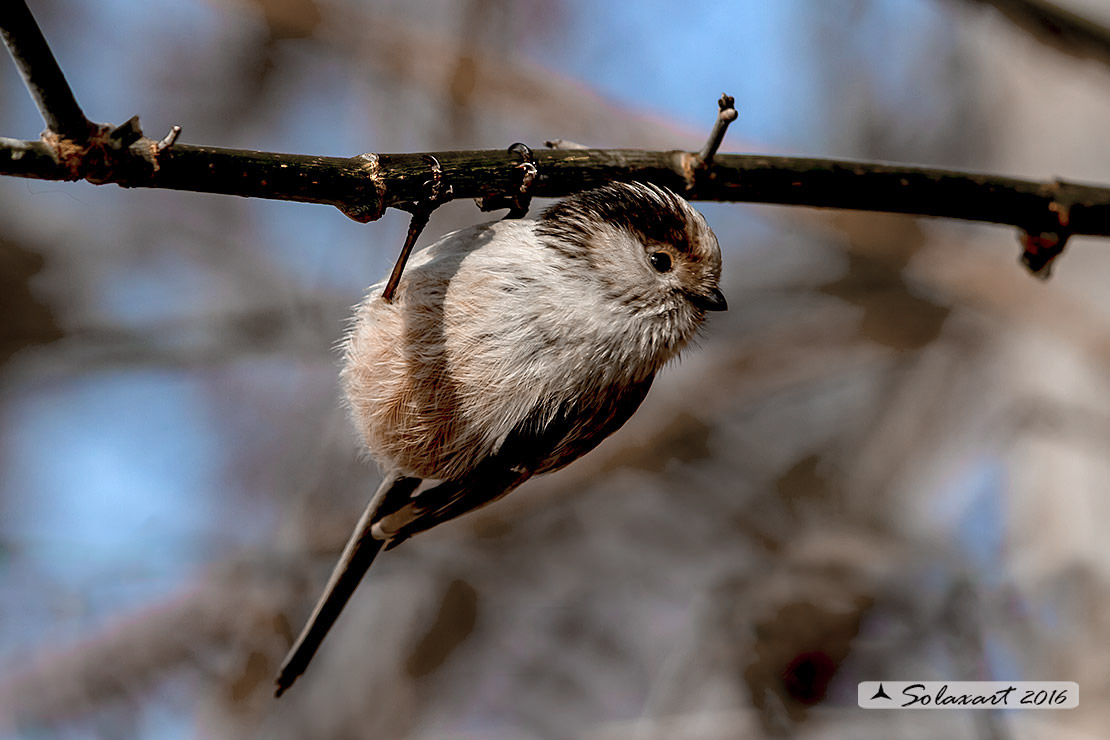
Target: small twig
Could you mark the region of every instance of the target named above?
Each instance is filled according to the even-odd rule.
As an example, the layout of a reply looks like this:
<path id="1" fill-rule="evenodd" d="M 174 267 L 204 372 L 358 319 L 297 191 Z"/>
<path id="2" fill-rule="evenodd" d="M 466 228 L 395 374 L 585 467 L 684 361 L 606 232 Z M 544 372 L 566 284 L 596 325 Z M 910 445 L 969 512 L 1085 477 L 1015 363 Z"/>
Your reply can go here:
<path id="1" fill-rule="evenodd" d="M 449 184 L 444 190 L 442 167 L 434 155 L 425 155 L 432 165 L 433 179 L 425 182 L 423 186 L 429 190 L 428 198 L 413 202 L 408 209 L 412 214 L 405 242 L 380 298 L 387 303 L 391 303 L 412 249 L 420 234 L 427 224 L 431 213 L 449 197 L 452 189 Z"/>
<path id="2" fill-rule="evenodd" d="M 179 125 L 173 125 L 167 135 L 156 144 L 155 148 L 157 152 L 161 152 L 167 149 L 173 145 L 182 131 L 182 127 Z"/>
<path id="3" fill-rule="evenodd" d="M 123 124 L 111 130 L 108 136 L 110 142 L 117 148 L 124 148 L 128 147 L 143 137 L 139 116 L 135 115 Z"/>
<path id="4" fill-rule="evenodd" d="M 49 131 L 82 144 L 95 128 L 85 116 L 34 18 L 24 0 L 6 0 L 4 9 L 0 13 L 0 33 L 24 80 Z"/>
<path id="5" fill-rule="evenodd" d="M 718 102 L 719 108 L 718 116 L 705 146 L 697 156 L 698 165 L 699 169 L 707 169 L 712 165 L 713 159 L 723 140 L 728 127 L 731 123 L 737 119 L 738 114 L 734 106 L 734 98 L 723 93 Z"/>

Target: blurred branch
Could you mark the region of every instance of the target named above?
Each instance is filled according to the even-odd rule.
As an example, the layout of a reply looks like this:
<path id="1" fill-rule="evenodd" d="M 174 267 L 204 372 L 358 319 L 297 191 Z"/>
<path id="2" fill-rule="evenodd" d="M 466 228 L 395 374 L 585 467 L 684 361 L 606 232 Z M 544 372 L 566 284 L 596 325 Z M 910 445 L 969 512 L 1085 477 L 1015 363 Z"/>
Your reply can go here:
<path id="1" fill-rule="evenodd" d="M 140 327 L 104 325 L 77 325 L 68 327 L 63 335 L 60 330 L 27 338 L 28 343 L 54 342 L 50 354 L 26 353 L 4 370 L 9 381 L 41 386 L 112 368 L 171 368 L 176 369 L 218 366 L 236 362 L 246 357 L 277 355 L 295 358 L 323 358 L 330 363 L 335 329 L 349 310 L 349 301 L 313 301 L 160 322 Z M 5 344 L 0 340 L 0 360 L 4 359 Z M 0 311 L 5 303 L 0 299 Z"/>
<path id="2" fill-rule="evenodd" d="M 566 138 L 586 140 L 608 131 L 643 148 L 662 148 L 683 137 L 695 137 L 698 133 L 669 119 L 614 102 L 601 91 L 585 86 L 582 80 L 565 77 L 560 71 L 520 56 L 501 53 L 495 43 L 474 43 L 469 33 L 447 34 L 438 32 L 433 24 L 415 23 L 412 18 L 393 16 L 379 4 L 332 3 L 321 33 L 329 43 L 357 63 L 359 77 L 379 77 L 387 86 L 417 89 L 434 98 L 443 98 L 445 81 L 453 80 L 452 104 L 469 106 L 478 123 L 506 119 L 527 129 L 557 130 Z M 460 42 L 464 47 L 468 93 L 460 96 Z M 620 127 L 615 127 L 612 121 L 620 119 Z M 481 34 L 490 32 L 487 23 Z"/>
<path id="3" fill-rule="evenodd" d="M 1091 58 L 1110 66 L 1110 28 L 1081 15 L 1067 10 L 1047 0 L 973 0 L 979 3 L 992 6 L 1013 23 L 1042 42 L 1067 55 L 1084 59 Z"/>
<path id="4" fill-rule="evenodd" d="M 704 157 L 715 151 L 714 136 L 704 152 L 625 150 L 555 150 L 536 153 L 537 175 L 530 194 L 540 197 L 561 197 L 612 181 L 645 180 L 671 188 L 691 200 L 767 203 L 903 213 L 1009 224 L 1026 232 L 1024 260 L 1034 273 L 1045 274 L 1071 234 L 1110 236 L 1110 188 L 1061 182 L 1041 182 L 974 173 L 879 163 L 751 155 L 716 155 L 707 168 Z M 153 187 L 335 205 L 351 218 L 364 223 L 379 218 L 387 207 L 405 207 L 425 199 L 430 170 L 428 154 L 364 154 L 349 158 L 309 156 L 176 144 L 176 130 L 158 142 L 143 135 L 136 117 L 116 128 L 94 125 L 85 142 L 49 129 L 39 142 L 0 138 L 0 174 L 50 180 L 84 180 L 130 187 Z M 50 125 L 81 114 L 60 72 L 42 74 L 34 68 L 38 63 L 57 69 L 51 54 L 20 55 L 46 45 L 36 24 L 10 22 L 27 11 L 24 1 L 18 0 L 4 22 L 4 37 Z M 493 198 L 519 189 L 518 160 L 513 152 L 488 150 L 433 153 L 451 194 L 442 199 Z M 69 100 L 74 108 L 65 116 L 52 108 L 53 102 Z"/>
<path id="5" fill-rule="evenodd" d="M 140 694 L 184 664 L 211 671 L 210 665 L 219 662 L 205 657 L 250 649 L 272 651 L 289 640 L 288 628 L 281 615 L 285 605 L 300 593 L 298 588 L 289 584 L 289 578 L 259 576 L 257 568 L 241 567 L 214 572 L 192 587 L 155 606 L 121 617 L 95 634 L 73 644 L 39 652 L 26 669 L 7 672 L 0 684 L 0 735 L 6 736 L 42 723 L 72 717 L 108 702 Z"/>
<path id="6" fill-rule="evenodd" d="M 969 577 L 956 579 L 951 585 L 940 615 L 941 624 L 938 632 L 948 638 L 951 657 L 957 668 L 960 679 L 968 681 L 987 681 L 992 677 L 988 668 L 987 646 L 982 622 L 984 618 L 980 593 Z M 979 736 L 985 740 L 1002 740 L 1011 737 L 998 709 L 973 713 Z"/>

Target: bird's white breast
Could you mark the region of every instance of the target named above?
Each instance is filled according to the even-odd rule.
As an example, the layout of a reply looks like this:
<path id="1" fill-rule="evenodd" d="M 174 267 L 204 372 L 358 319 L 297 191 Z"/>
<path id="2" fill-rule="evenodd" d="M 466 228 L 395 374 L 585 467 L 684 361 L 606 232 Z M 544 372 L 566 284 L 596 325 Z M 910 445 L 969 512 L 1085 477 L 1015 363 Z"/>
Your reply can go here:
<path id="1" fill-rule="evenodd" d="M 381 284 L 374 287 L 359 310 L 348 341 L 342 380 L 353 416 L 371 452 L 381 465 L 425 478 L 454 478 L 496 450 L 504 436 L 537 409 L 552 414 L 567 401 L 601 395 L 615 385 L 627 385 L 652 376 L 661 359 L 645 356 L 634 338 L 641 334 L 638 317 L 607 300 L 584 266 L 539 243 L 532 221 L 501 221 L 456 232 L 412 256 L 393 304 L 380 300 Z"/>

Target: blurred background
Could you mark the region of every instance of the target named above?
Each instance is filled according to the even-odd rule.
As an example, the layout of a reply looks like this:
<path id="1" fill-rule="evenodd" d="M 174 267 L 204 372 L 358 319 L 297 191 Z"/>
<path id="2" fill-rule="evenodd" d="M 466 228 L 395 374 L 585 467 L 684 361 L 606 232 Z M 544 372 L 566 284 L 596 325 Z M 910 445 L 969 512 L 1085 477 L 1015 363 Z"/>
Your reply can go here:
<path id="1" fill-rule="evenodd" d="M 336 342 L 364 288 L 387 273 L 405 235 L 405 213 L 360 226 L 329 207 L 0 177 L 0 738 L 590 738 L 1097 738 L 1110 726 L 1110 552 L 1104 532 L 1110 520 L 1110 244 L 1075 238 L 1047 284 L 1025 274 L 1014 229 L 873 214 L 700 203 L 725 252 L 723 286 L 732 310 L 710 318 L 699 349 L 665 372 L 632 422 L 586 458 L 489 508 L 423 535 L 379 559 L 306 675 L 277 703 L 271 680 L 376 481 L 338 404 Z M 137 112 L 153 138 L 180 124 L 185 142 L 325 155 L 505 147 L 559 137 L 598 147 L 699 149 L 725 91 L 741 111 L 722 150 L 895 160 L 1021 176 L 1110 182 L 1110 66 L 1056 49 L 977 0 L 758 0 L 685 3 L 578 0 L 147 0 L 33 0 L 30 4 L 89 117 L 118 124 Z M 1081 708 L 1054 712 L 869 712 L 855 708 L 857 681 L 887 679 L 1077 680 Z M 0 135 L 34 139 L 43 125 L 6 54 L 0 61 Z M 491 217 L 460 201 L 437 211 L 422 240 Z M 1070 0 L 1067 7 L 1110 25 L 1105 2 Z"/>

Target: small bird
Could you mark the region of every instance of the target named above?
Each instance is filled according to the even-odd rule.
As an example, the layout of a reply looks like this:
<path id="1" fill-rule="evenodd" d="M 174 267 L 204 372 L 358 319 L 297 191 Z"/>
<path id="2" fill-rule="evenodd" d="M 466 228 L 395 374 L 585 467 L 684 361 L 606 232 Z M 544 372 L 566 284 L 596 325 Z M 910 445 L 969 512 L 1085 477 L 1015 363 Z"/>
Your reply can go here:
<path id="1" fill-rule="evenodd" d="M 417 533 L 503 497 L 532 476 L 558 470 L 587 453 L 626 422 L 643 401 L 657 372 L 695 337 L 708 312 L 728 309 L 719 287 L 721 257 L 717 239 L 701 214 L 673 192 L 648 183 L 613 183 L 566 198 L 546 209 L 538 220 L 502 220 L 455 231 L 412 256 L 391 303 L 382 299 L 384 281 L 371 287 L 346 338 L 341 381 L 350 415 L 385 476 L 352 534 L 315 609 L 279 671 L 276 693 L 279 697 L 304 670 L 379 550 L 392 548 Z"/>

